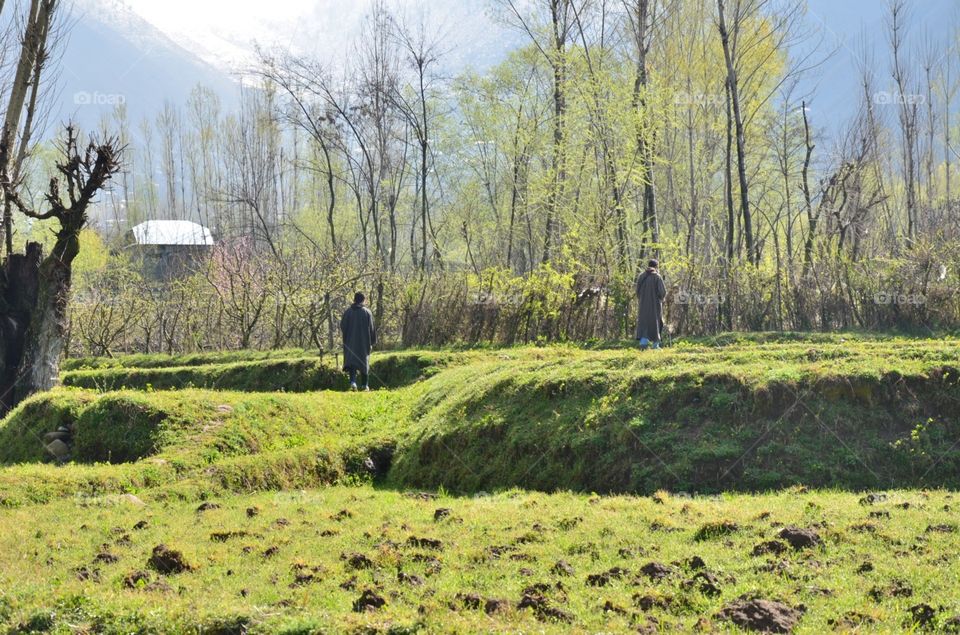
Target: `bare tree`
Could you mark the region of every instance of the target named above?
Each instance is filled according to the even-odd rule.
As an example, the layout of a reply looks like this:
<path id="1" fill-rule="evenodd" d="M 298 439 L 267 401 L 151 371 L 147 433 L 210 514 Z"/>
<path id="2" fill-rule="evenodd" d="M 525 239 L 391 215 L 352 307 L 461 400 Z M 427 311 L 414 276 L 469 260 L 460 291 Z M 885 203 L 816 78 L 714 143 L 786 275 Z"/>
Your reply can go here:
<path id="1" fill-rule="evenodd" d="M 660 243 L 660 230 L 653 175 L 654 156 L 652 128 L 647 111 L 648 71 L 647 61 L 652 45 L 657 4 L 655 0 L 629 0 L 627 15 L 634 38 L 636 54 L 636 68 L 633 92 L 633 106 L 637 112 L 636 136 L 639 155 L 642 167 L 643 199 L 642 229 L 644 241 L 649 240 L 656 245 Z M 659 247 L 653 253 L 659 257 Z"/>
<path id="2" fill-rule="evenodd" d="M 759 258 L 755 248 L 747 175 L 744 125 L 736 60 L 737 39 L 745 17 L 741 10 L 741 3 L 737 1 L 732 33 L 728 30 L 724 0 L 717 0 L 718 10 L 718 24 L 727 72 L 726 83 L 735 132 L 737 159 L 737 174 L 739 183 L 740 205 L 740 216 L 743 222 L 743 230 L 746 243 L 748 261 L 752 264 L 756 264 Z"/>
<path id="3" fill-rule="evenodd" d="M 5 333 L 4 380 L 1 394 L 3 406 L 10 407 L 35 392 L 51 388 L 58 379 L 59 361 L 65 349 L 68 303 L 71 285 L 72 264 L 79 251 L 79 234 L 88 221 L 87 211 L 94 198 L 119 169 L 120 149 L 112 138 L 100 143 L 91 141 L 84 151 L 80 149 L 75 128 L 68 126 L 61 147 L 61 158 L 56 167 L 57 175 L 51 178 L 45 200 L 46 210 L 39 210 L 21 196 L 18 183 L 12 182 L 10 174 L 10 147 L 6 141 L 0 143 L 0 183 L 4 194 L 21 213 L 34 220 L 54 220 L 59 226 L 52 250 L 45 258 L 41 258 L 41 246 L 36 243 L 28 243 L 26 255 L 10 254 L 5 263 L 2 295 L 7 298 L 6 317 L 17 326 L 13 333 Z"/>
<path id="4" fill-rule="evenodd" d="M 8 159 L 8 169 L 13 181 L 19 180 L 25 158 L 31 142 L 37 109 L 42 76 L 46 69 L 51 51 L 59 38 L 50 36 L 59 13 L 59 0 L 31 0 L 23 19 L 23 32 L 21 40 L 20 53 L 6 105 L 1 143 L 11 149 Z M 8 256 L 13 252 L 12 202 L 4 200 L 2 228 L 0 232 L 5 238 L 5 249 Z M 19 145 L 14 149 L 19 137 Z"/>
<path id="5" fill-rule="evenodd" d="M 899 108 L 899 120 L 901 128 L 904 169 L 906 181 L 905 188 L 907 219 L 907 239 L 910 244 L 916 239 L 917 202 L 916 188 L 917 172 L 916 158 L 917 144 L 917 125 L 918 115 L 917 100 L 911 89 L 905 50 L 906 5 L 904 0 L 890 0 L 889 7 L 888 35 L 892 58 L 892 75 L 898 92 L 893 97 Z"/>
<path id="6" fill-rule="evenodd" d="M 439 245 L 431 228 L 430 201 L 428 183 L 430 168 L 430 153 L 433 117 L 430 104 L 438 78 L 436 69 L 442 54 L 439 44 L 439 37 L 428 30 L 426 14 L 421 14 L 415 25 L 399 22 L 395 23 L 395 33 L 400 42 L 404 58 L 413 73 L 412 98 L 402 86 L 397 87 L 392 96 L 399 110 L 410 125 L 416 141 L 419 158 L 419 178 L 418 191 L 420 206 L 420 258 L 417 264 L 421 271 L 426 270 L 430 241 L 434 244 L 435 256 L 439 256 Z M 428 242 L 428 230 L 433 239 Z"/>

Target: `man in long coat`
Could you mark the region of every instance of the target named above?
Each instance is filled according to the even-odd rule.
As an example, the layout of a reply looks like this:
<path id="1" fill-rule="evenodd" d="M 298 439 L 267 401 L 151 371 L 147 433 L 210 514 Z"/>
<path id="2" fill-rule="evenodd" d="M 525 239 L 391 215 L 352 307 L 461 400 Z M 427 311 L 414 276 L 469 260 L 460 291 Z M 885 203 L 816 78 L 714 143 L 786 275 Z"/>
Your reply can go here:
<path id="1" fill-rule="evenodd" d="M 636 291 L 639 302 L 638 322 L 635 337 L 643 350 L 650 346 L 656 349 L 660 347 L 663 324 L 663 300 L 666 294 L 664 282 L 658 271 L 659 264 L 657 260 L 651 259 L 645 272 L 639 276 L 636 285 Z"/>
<path id="2" fill-rule="evenodd" d="M 364 306 L 365 296 L 359 292 L 354 295 L 354 302 L 343 314 L 340 324 L 340 328 L 343 340 L 344 370 L 350 374 L 350 389 L 354 391 L 358 390 L 357 376 L 359 373 L 364 391 L 369 390 L 368 378 L 369 372 L 369 355 L 376 342 L 376 331 L 372 314 L 369 309 Z"/>

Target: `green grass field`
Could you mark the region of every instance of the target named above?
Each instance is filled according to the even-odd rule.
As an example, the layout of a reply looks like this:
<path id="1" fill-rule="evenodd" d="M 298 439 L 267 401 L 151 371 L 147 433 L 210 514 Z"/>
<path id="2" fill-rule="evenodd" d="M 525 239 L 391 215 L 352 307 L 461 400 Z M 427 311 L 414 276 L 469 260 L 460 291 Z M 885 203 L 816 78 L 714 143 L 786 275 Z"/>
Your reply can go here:
<path id="1" fill-rule="evenodd" d="M 372 393 L 348 393 L 333 361 L 297 351 L 72 360 L 64 366 L 64 387 L 30 399 L 0 423 L 0 622 L 9 632 L 576 632 L 735 631 L 749 627 L 800 632 L 883 632 L 960 627 L 955 490 L 960 484 L 960 341 L 839 335 L 756 335 L 681 342 L 663 352 L 641 352 L 622 344 L 376 354 Z M 70 430 L 70 460 L 58 466 L 44 447 L 43 436 L 60 426 Z"/>

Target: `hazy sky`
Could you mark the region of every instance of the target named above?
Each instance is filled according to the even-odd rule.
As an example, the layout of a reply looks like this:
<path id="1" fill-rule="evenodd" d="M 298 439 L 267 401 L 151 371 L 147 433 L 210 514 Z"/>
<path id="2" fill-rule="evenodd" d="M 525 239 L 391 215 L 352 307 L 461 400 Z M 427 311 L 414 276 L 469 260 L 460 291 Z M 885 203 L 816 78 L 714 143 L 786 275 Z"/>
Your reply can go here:
<path id="1" fill-rule="evenodd" d="M 164 28 L 183 28 L 191 25 L 209 28 L 222 28 L 235 31 L 244 31 L 254 34 L 258 24 L 264 20 L 285 20 L 307 13 L 317 0 L 272 0 L 265 2 L 261 0 L 127 0 L 128 4 L 138 12 L 155 24 Z"/>

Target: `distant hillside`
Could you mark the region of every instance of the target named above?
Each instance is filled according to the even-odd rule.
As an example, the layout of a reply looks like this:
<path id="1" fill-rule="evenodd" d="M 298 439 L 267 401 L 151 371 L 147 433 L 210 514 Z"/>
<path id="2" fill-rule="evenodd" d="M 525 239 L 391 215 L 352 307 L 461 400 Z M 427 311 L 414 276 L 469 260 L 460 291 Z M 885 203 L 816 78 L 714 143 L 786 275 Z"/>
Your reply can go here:
<path id="1" fill-rule="evenodd" d="M 237 100 L 237 72 L 253 64 L 255 47 L 286 47 L 315 56 L 336 69 L 355 53 L 355 43 L 373 0 L 309 0 L 272 7 L 247 5 L 233 16 L 214 11 L 226 0 L 206 0 L 202 7 L 191 8 L 189 0 L 168 0 L 160 5 L 153 0 L 75 0 L 72 34 L 64 56 L 60 102 L 53 110 L 54 121 L 72 118 L 86 127 L 97 126 L 119 98 L 126 101 L 134 125 L 143 117 L 154 117 L 166 99 L 180 104 L 199 82 L 213 89 L 229 107 Z M 878 90 L 886 90 L 890 82 L 885 19 L 888 12 L 886 3 L 875 0 L 808 0 L 805 24 L 810 36 L 794 44 L 798 57 L 819 41 L 821 59 L 832 50 L 833 54 L 801 80 L 797 93 L 807 96 L 815 126 L 832 133 L 856 111 L 857 64 L 862 47 L 872 50 Z M 469 67 L 483 69 L 500 61 L 506 52 L 525 43 L 525 36 L 505 24 L 494 0 L 395 0 L 389 4 L 402 19 L 415 24 L 424 16 L 430 32 L 442 36 L 445 74 L 454 75 Z M 912 48 L 927 41 L 947 54 L 953 44 L 950 33 L 958 10 L 953 0 L 925 0 L 909 4 L 907 38 Z"/>
<path id="2" fill-rule="evenodd" d="M 203 23 L 186 13 L 172 22 L 150 22 L 149 4 L 119 0 L 75 0 L 70 38 L 63 55 L 62 85 L 57 106 L 53 110 L 53 121 L 71 119 L 90 129 L 99 125 L 103 117 L 111 115 L 118 100 L 127 104 L 134 131 L 142 117 L 153 118 L 167 100 L 181 105 L 197 83 L 212 88 L 229 107 L 237 101 L 239 72 L 254 64 L 256 47 L 287 47 L 318 57 L 333 66 L 341 65 L 355 50 L 355 42 L 360 33 L 371 1 L 317 0 L 310 11 L 295 18 L 283 17 L 262 22 L 257 30 L 231 30 Z M 523 37 L 492 19 L 488 0 L 440 0 L 429 3 L 426 15 L 428 30 L 442 38 L 445 72 L 452 75 L 468 67 L 485 68 L 499 61 L 507 51 L 522 44 Z M 398 14 L 415 24 L 421 17 L 411 0 L 398 3 Z"/>
<path id="3" fill-rule="evenodd" d="M 64 50 L 61 66 L 61 88 L 59 92 L 59 106 L 53 109 L 53 123 L 70 119 L 89 129 L 97 127 L 104 116 L 110 116 L 118 102 L 126 103 L 133 130 L 143 117 L 154 117 L 166 100 L 182 104 L 195 85 L 203 84 L 213 89 L 229 104 L 235 99 L 236 84 L 228 74 L 208 64 L 175 42 L 161 31 L 116 0 L 80 0 L 74 7 L 69 40 Z"/>

